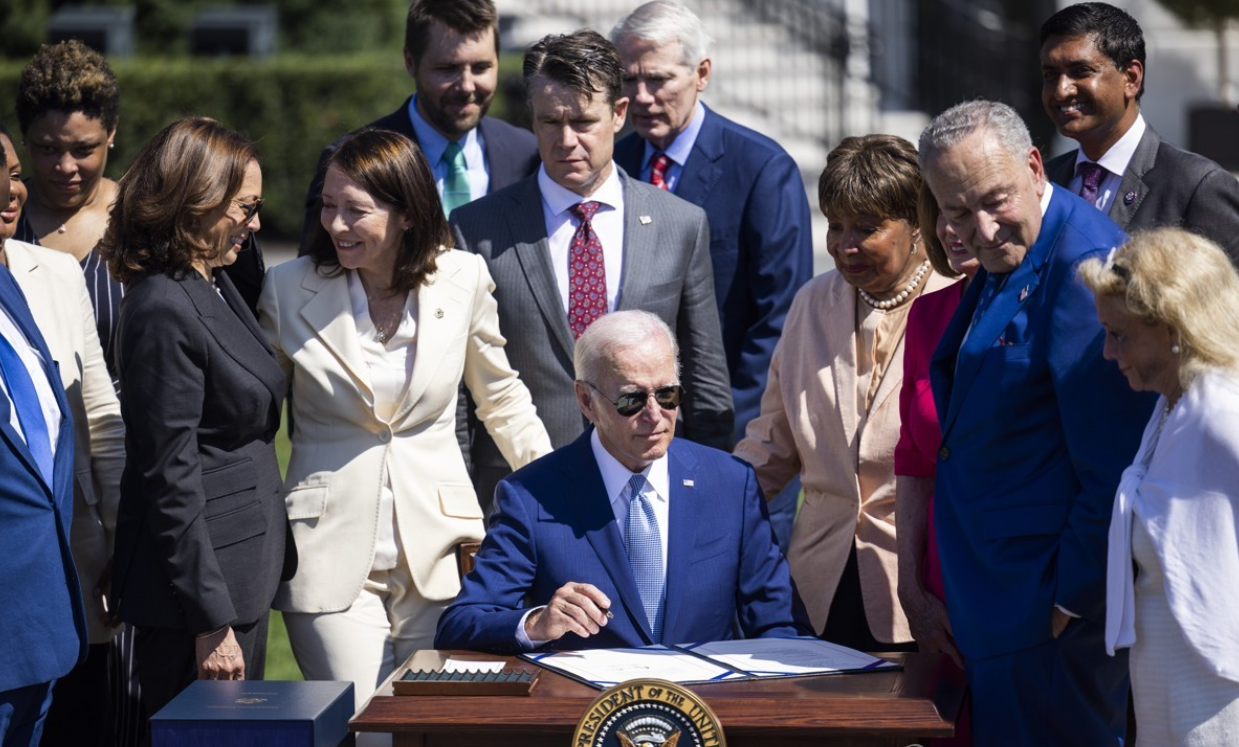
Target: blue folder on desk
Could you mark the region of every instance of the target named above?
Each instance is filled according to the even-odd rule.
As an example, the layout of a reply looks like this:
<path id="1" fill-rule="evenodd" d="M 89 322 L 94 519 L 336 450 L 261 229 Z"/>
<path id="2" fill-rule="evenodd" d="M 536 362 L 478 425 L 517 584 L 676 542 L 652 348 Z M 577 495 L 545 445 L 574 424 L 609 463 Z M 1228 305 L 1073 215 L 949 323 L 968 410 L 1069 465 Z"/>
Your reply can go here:
<path id="1" fill-rule="evenodd" d="M 196 681 L 151 718 L 152 747 L 204 747 L 220 745 L 231 747 L 337 747 L 353 744 L 347 725 L 354 709 L 353 684 L 348 682 L 239 681 Z"/>

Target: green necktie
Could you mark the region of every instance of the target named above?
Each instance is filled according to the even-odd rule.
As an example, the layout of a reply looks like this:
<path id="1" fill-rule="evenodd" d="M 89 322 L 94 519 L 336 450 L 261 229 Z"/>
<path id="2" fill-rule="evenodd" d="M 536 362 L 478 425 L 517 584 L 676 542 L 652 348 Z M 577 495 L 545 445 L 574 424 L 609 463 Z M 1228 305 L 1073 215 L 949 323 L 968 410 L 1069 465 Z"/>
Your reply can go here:
<path id="1" fill-rule="evenodd" d="M 444 151 L 440 161 L 448 167 L 444 177 L 442 201 L 445 213 L 448 217 L 454 209 L 470 202 L 472 198 L 468 180 L 466 162 L 460 145 L 455 142 L 450 142 Z"/>

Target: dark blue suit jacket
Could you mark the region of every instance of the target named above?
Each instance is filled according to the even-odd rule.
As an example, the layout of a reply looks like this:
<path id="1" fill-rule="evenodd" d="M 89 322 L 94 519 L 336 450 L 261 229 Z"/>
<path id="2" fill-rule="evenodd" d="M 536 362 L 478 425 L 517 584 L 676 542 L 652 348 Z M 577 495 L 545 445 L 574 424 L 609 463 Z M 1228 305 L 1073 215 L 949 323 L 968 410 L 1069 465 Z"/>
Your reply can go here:
<path id="1" fill-rule="evenodd" d="M 574 442 L 512 474 L 498 485 L 497 507 L 473 570 L 465 579 L 461 593 L 439 621 L 435 647 L 519 652 L 515 632 L 526 609 L 547 603 L 558 588 L 570 581 L 592 583 L 611 599 L 613 617 L 598 635 L 583 639 L 571 633 L 548 647 L 562 649 L 645 646 L 654 643 L 596 460 L 587 431 Z M 677 643 L 730 639 L 739 634 L 747 638 L 808 635 L 800 602 L 794 593 L 787 564 L 777 547 L 752 468 L 721 451 L 676 438 L 669 449 L 670 482 L 666 608 L 663 643 Z"/>
<path id="2" fill-rule="evenodd" d="M 738 441 L 749 421 L 758 415 L 772 355 L 796 291 L 812 277 L 813 265 L 810 212 L 801 173 L 793 159 L 773 140 L 706 109 L 706 117 L 674 191 L 676 195 L 706 210 L 710 233 L 716 295 L 735 410 L 735 430 Z M 614 160 L 634 178 L 641 178 L 645 142 L 635 132 L 615 145 Z"/>
<path id="3" fill-rule="evenodd" d="M 0 577 L 0 605 L 6 619 L 0 639 L 0 692 L 51 681 L 68 673 L 87 653 L 88 640 L 79 582 L 70 551 L 69 536 L 73 503 L 73 430 L 69 407 L 49 350 L 32 317 L 24 296 L 7 268 L 0 266 L 0 303 L 41 355 L 46 375 L 62 415 L 55 454 L 52 486 L 46 485 L 23 438 L 11 427 L 11 400 L 0 393 Z"/>
<path id="4" fill-rule="evenodd" d="M 1103 335 L 1090 292 L 1075 277 L 1081 259 L 1104 254 L 1127 238 L 1116 224 L 1073 194 L 1056 187 L 1036 241 L 964 341 L 987 276 L 983 270 L 975 278 L 935 352 L 930 376 L 944 435 L 936 473 L 935 514 L 943 576 L 954 635 L 967 659 L 980 659 L 1021 650 L 1051 640 L 1051 613 L 1055 603 L 1092 621 L 1104 621 L 1106 549 L 1112 504 L 1121 472 L 1132 460 L 1155 398 L 1132 392 L 1115 364 L 1102 358 Z"/>

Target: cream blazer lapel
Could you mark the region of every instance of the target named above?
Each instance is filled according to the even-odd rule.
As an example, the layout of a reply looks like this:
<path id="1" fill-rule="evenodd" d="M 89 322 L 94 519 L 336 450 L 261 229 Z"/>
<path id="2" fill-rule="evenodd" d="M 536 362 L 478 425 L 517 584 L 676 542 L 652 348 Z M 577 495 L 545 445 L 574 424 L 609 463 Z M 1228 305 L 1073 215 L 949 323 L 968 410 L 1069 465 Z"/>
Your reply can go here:
<path id="1" fill-rule="evenodd" d="M 441 415 L 442 403 L 424 395 L 438 376 L 453 341 L 458 340 L 469 333 L 470 290 L 461 287 L 457 278 L 461 267 L 441 261 L 438 268 L 417 291 L 418 316 L 416 349 L 410 383 L 404 401 L 392 422 L 404 427 Z"/>
<path id="2" fill-rule="evenodd" d="M 343 273 L 326 278 L 317 272 L 306 273 L 302 286 L 313 293 L 299 313 L 309 323 L 325 346 L 337 359 L 350 376 L 358 391 L 369 407 L 374 407 L 374 397 L 358 337 L 356 322 L 351 312 L 352 304 L 348 289 L 347 280 Z"/>
<path id="3" fill-rule="evenodd" d="M 858 428 L 857 401 L 857 365 L 855 332 L 857 321 L 856 307 L 851 287 L 838 278 L 839 282 L 833 284 L 823 309 L 823 318 L 827 322 L 823 325 L 824 341 L 821 349 L 834 352 L 833 360 L 829 365 L 833 387 L 833 398 L 827 388 L 827 399 L 833 399 L 843 438 L 841 445 L 848 449 L 851 463 L 855 464 L 857 455 L 856 433 Z"/>

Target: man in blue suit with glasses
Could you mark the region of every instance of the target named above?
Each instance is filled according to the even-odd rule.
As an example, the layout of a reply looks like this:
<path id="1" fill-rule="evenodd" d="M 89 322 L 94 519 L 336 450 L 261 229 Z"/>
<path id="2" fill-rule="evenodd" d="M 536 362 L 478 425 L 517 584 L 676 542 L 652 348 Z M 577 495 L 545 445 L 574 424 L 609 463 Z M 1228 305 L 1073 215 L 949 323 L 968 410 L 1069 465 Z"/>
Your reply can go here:
<path id="1" fill-rule="evenodd" d="M 964 657 L 973 699 L 973 727 L 976 744 L 1080 746 L 1117 745 L 1125 733 L 1128 680 L 1126 656 L 1108 657 L 1103 647 L 1107 531 L 1119 477 L 1132 458 L 1153 405 L 1152 396 L 1132 392 L 1115 366 L 1102 358 L 1103 334 L 1090 293 L 1074 274 L 1081 259 L 1104 254 L 1127 239 L 1119 226 L 1077 196 L 1048 184 L 1040 155 L 1018 115 L 1005 104 L 973 100 L 940 114 L 920 135 L 921 168 L 945 219 L 982 265 L 940 341 L 932 362 L 931 381 L 943 434 L 934 489 L 939 552 L 953 634 Z"/>

